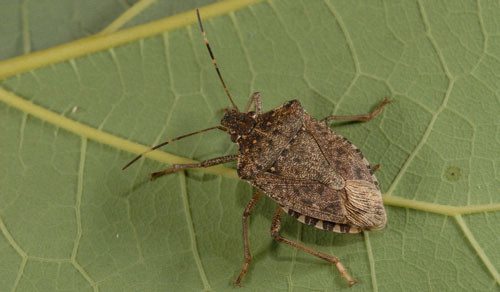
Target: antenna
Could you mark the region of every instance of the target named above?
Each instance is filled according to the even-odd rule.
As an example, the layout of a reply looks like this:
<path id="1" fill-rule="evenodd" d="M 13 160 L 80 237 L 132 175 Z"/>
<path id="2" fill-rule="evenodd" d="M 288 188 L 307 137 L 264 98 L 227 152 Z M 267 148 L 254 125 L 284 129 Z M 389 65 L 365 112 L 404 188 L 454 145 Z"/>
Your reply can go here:
<path id="1" fill-rule="evenodd" d="M 205 33 L 198 8 L 196 9 L 198 20 L 202 34 L 213 64 L 226 93 L 234 109 L 238 112 L 240 111 L 234 102 L 224 81 L 221 74 L 219 69 L 216 63 L 216 61 L 208 40 Z"/>

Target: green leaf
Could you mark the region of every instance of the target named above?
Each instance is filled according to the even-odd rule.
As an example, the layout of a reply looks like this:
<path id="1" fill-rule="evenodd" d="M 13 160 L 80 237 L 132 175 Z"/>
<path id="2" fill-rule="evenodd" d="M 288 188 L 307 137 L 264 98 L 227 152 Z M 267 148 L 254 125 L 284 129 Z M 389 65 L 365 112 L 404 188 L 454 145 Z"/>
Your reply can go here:
<path id="1" fill-rule="evenodd" d="M 48 48 L 95 34 L 101 31 L 124 12 L 135 4 L 144 0 L 119 1 L 109 0 L 63 1 L 28 1 L 18 0 L 16 1 L 3 1 L 0 5 L 0 18 L 2 22 L 0 26 L 0 60 Z M 145 0 L 155 3 L 152 7 L 142 12 L 124 26 L 128 27 L 145 23 L 214 2 L 216 0 L 185 0 L 181 1 Z"/>
<path id="2" fill-rule="evenodd" d="M 500 70 L 499 3 L 491 1 L 467 2 L 284 1 L 270 0 L 204 20 L 207 34 L 228 87 L 240 107 L 244 106 L 252 92 L 261 91 L 266 110 L 298 97 L 308 112 L 319 119 L 332 114 L 354 114 L 370 112 L 386 95 L 394 101 L 379 117 L 367 123 L 330 125 L 358 146 L 370 162 L 383 165 L 377 173 L 387 206 L 388 224 L 384 230 L 356 235 L 329 233 L 306 226 L 285 215 L 282 236 L 338 257 L 358 282 L 351 290 L 398 291 L 500 290 L 500 236 L 500 129 Z M 237 148 L 223 132 L 210 132 L 182 140 L 161 149 L 171 155 L 155 153 L 121 172 L 121 168 L 145 147 L 219 123 L 223 107 L 230 106 L 207 54 L 197 22 L 184 27 L 92 54 L 6 78 L 0 82 L 0 165 L 0 285 L 7 291 L 232 291 L 243 260 L 241 214 L 254 189 L 234 176 L 235 172 L 226 168 L 172 174 L 150 183 L 148 173 L 168 167 L 164 162 L 208 159 L 236 152 Z M 265 197 L 251 216 L 249 230 L 253 261 L 240 291 L 326 291 L 347 289 L 347 284 L 333 266 L 301 251 L 273 241 L 269 233 L 275 203 Z"/>

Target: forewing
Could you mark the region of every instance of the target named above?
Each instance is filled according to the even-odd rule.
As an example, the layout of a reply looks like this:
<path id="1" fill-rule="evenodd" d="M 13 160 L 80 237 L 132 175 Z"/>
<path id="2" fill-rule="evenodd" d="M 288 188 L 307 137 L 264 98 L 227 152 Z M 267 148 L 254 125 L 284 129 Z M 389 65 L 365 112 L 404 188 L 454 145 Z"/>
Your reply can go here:
<path id="1" fill-rule="evenodd" d="M 281 205 L 306 216 L 331 222 L 351 224 L 366 229 L 379 229 L 385 226 L 385 213 L 377 180 L 370 170 L 370 166 L 359 150 L 346 139 L 333 131 L 304 112 L 304 124 L 271 165 L 259 172 L 251 183 L 264 191 L 273 199 Z"/>
<path id="2" fill-rule="evenodd" d="M 378 189 L 378 182 L 372 172 L 370 164 L 364 157 L 359 149 L 348 140 L 332 130 L 323 123 L 318 121 L 307 113 L 304 113 L 304 123 L 305 127 L 314 138 L 316 142 L 328 163 L 333 166 L 336 172 L 345 180 L 362 180 L 373 183 Z"/>
<path id="3" fill-rule="evenodd" d="M 269 197 L 276 201 L 280 205 L 303 214 L 317 219 L 339 223 L 347 223 L 345 209 L 341 198 L 343 190 L 336 190 L 329 188 L 322 183 L 307 179 L 303 179 L 289 178 L 266 172 L 256 174 L 254 185 L 265 192 Z"/>
<path id="4" fill-rule="evenodd" d="M 365 159 L 360 150 L 349 141 L 306 113 L 304 115 L 304 123 L 306 128 L 314 138 L 329 164 L 334 166 L 335 171 L 345 180 L 345 197 L 344 206 L 349 221 L 356 225 L 368 230 L 375 230 L 383 228 L 386 223 L 386 215 L 380 190 L 378 181 L 372 171 L 369 162 Z"/>
<path id="5" fill-rule="evenodd" d="M 312 135 L 305 127 L 301 128 L 285 148 L 281 152 L 272 165 L 265 170 L 271 173 L 279 175 L 283 177 L 291 178 L 314 181 L 323 183 L 327 187 L 337 190 L 343 189 L 345 185 L 343 179 L 335 170 L 325 157 L 321 149 Z M 328 200 L 331 198 L 323 198 L 323 200 Z"/>

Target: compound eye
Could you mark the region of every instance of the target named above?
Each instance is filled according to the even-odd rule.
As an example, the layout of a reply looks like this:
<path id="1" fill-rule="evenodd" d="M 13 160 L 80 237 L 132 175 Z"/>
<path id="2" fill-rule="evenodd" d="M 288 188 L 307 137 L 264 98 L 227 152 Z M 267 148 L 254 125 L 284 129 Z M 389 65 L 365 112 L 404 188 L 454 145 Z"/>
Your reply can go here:
<path id="1" fill-rule="evenodd" d="M 252 111 L 251 110 L 248 114 L 248 116 L 254 119 L 258 116 L 257 115 L 256 112 Z"/>

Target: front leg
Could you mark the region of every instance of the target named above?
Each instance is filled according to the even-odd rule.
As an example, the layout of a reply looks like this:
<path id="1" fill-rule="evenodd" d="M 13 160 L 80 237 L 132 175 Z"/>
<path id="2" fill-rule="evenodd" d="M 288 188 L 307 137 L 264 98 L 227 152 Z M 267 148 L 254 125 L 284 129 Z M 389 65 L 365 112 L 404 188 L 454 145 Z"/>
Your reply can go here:
<path id="1" fill-rule="evenodd" d="M 254 104 L 255 111 L 258 115 L 262 114 L 262 101 L 261 94 L 258 92 L 256 92 L 252 94 L 246 107 L 244 112 L 247 114 L 253 102 Z"/>
<path id="2" fill-rule="evenodd" d="M 238 155 L 234 154 L 235 155 L 229 155 L 215 158 L 203 161 L 199 163 L 185 164 L 175 164 L 170 168 L 168 168 L 162 171 L 151 173 L 150 176 L 151 180 L 153 180 L 160 176 L 175 172 L 181 170 L 191 168 L 203 168 L 213 166 L 224 163 L 237 160 L 238 159 Z"/>
<path id="3" fill-rule="evenodd" d="M 392 102 L 389 98 L 385 98 L 380 105 L 371 112 L 372 113 L 366 114 L 357 115 L 343 116 L 329 116 L 323 119 L 322 121 L 326 123 L 331 120 L 335 120 L 356 121 L 365 122 L 374 118 L 379 114 L 380 114 L 383 108 L 388 104 Z"/>

